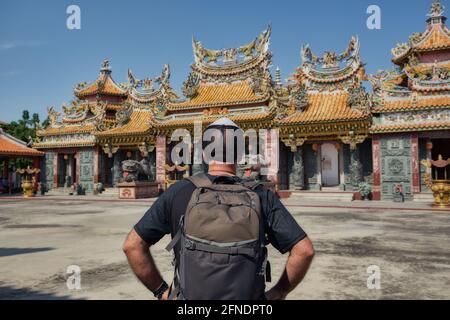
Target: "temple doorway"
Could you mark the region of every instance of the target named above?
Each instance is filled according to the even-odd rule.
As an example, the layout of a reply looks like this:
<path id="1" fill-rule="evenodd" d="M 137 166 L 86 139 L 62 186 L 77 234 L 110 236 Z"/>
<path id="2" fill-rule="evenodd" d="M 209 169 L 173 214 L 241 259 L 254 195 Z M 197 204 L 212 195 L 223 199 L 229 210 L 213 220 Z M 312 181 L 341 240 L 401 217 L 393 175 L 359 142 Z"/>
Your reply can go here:
<path id="1" fill-rule="evenodd" d="M 321 145 L 321 162 L 322 184 L 325 187 L 334 187 L 339 185 L 339 155 L 337 150 L 334 144 L 330 143 L 325 143 Z"/>

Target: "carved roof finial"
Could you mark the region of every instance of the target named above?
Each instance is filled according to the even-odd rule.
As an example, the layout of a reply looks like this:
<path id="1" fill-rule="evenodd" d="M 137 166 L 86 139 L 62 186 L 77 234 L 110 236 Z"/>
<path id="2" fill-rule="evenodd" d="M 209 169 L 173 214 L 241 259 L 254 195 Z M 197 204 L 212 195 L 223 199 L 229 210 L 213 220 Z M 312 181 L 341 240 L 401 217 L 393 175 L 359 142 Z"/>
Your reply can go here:
<path id="1" fill-rule="evenodd" d="M 109 61 L 109 59 L 105 58 L 102 63 L 100 71 L 103 74 L 109 74 L 111 73 L 111 69 Z"/>
<path id="2" fill-rule="evenodd" d="M 444 5 L 439 1 L 441 0 L 433 0 L 429 13 L 426 15 L 429 17 L 427 21 L 430 24 L 437 24 L 445 22 L 446 18 L 443 14 L 445 9 Z"/>

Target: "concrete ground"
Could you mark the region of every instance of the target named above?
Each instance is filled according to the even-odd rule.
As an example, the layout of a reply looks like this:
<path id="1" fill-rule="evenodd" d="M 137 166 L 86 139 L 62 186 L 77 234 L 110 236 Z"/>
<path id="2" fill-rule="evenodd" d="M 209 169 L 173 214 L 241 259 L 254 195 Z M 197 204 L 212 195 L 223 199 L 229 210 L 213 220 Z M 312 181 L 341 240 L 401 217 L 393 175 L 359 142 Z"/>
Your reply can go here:
<path id="1" fill-rule="evenodd" d="M 415 203 L 396 205 L 389 203 L 354 202 L 349 204 L 323 203 L 309 203 L 304 205 L 293 200 L 285 200 L 286 204 L 297 220 L 313 240 L 317 253 L 310 270 L 302 284 L 290 295 L 289 299 L 450 299 L 450 210 L 431 210 L 428 206 Z M 146 211 L 150 204 L 147 200 L 134 202 L 103 199 L 97 202 L 91 198 L 66 198 L 51 197 L 31 200 L 15 198 L 0 198 L 0 299 L 153 299 L 152 295 L 136 279 L 131 272 L 121 250 L 122 243 L 127 233 L 133 225 Z M 152 249 L 156 262 L 167 281 L 172 278 L 171 254 L 163 249 L 170 238 L 166 237 Z M 81 290 L 69 290 L 66 285 L 66 270 L 69 265 L 78 265 L 81 269 Z M 277 279 L 283 268 L 286 258 L 270 248 L 270 260 L 272 264 L 272 278 Z M 368 289 L 367 280 L 370 275 L 367 268 L 372 265 L 380 267 L 380 289 Z"/>

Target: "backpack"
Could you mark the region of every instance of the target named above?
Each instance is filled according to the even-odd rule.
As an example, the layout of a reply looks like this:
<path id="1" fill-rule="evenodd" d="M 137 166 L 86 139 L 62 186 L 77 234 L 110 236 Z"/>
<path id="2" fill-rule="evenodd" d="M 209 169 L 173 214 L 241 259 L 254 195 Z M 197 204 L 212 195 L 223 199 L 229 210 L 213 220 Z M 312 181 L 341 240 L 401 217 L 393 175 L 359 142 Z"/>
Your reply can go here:
<path id="1" fill-rule="evenodd" d="M 265 280 L 270 281 L 270 268 L 267 261 L 266 237 L 259 196 L 253 190 L 260 184 L 254 182 L 246 183 L 240 182 L 233 184 L 213 184 L 205 174 L 202 173 L 188 178 L 196 187 L 192 195 L 184 216 L 180 218 L 178 230 L 165 250 L 171 251 L 176 244 L 180 243 L 180 249 L 179 256 L 175 264 L 174 287 L 169 298 L 174 299 L 201 300 L 255 300 L 264 298 Z"/>

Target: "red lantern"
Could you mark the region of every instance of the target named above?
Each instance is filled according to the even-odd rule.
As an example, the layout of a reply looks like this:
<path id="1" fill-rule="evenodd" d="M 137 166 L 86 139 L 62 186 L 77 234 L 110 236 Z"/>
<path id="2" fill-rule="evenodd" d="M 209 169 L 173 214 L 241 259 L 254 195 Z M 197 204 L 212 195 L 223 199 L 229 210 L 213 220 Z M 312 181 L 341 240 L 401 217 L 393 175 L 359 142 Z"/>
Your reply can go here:
<path id="1" fill-rule="evenodd" d="M 431 151 L 433 147 L 433 143 L 430 141 L 429 140 L 426 144 L 426 149 L 429 151 Z"/>

